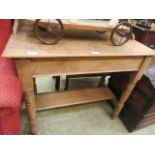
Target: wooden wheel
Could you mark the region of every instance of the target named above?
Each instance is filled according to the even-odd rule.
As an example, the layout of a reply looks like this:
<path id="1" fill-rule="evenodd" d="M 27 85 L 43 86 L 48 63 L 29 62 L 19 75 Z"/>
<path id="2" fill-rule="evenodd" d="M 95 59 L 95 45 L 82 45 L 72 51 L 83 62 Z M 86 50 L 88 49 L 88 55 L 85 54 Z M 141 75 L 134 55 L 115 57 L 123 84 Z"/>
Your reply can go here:
<path id="1" fill-rule="evenodd" d="M 132 27 L 128 22 L 125 22 L 118 24 L 113 30 L 111 34 L 111 37 L 110 37 L 112 44 L 116 46 L 120 46 L 124 44 L 130 39 L 132 38 L 133 30 L 132 31 Z"/>
<path id="2" fill-rule="evenodd" d="M 49 19 L 45 20 L 41 19 L 37 19 L 35 22 L 34 27 L 34 31 L 36 36 L 39 41 L 45 44 L 50 45 L 56 44 L 63 36 L 64 32 L 64 27 L 62 21 L 59 19 Z"/>

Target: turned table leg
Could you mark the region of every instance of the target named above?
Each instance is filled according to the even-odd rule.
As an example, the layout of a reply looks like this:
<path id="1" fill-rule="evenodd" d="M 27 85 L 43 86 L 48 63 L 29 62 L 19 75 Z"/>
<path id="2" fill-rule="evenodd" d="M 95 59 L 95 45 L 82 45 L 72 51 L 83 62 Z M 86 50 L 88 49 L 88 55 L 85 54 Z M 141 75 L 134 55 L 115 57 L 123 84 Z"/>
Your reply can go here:
<path id="1" fill-rule="evenodd" d="M 30 127 L 31 131 L 30 130 L 31 134 L 37 134 L 37 125 L 36 114 L 36 110 L 35 99 L 34 95 L 29 95 L 31 94 L 28 95 L 27 91 L 24 96 L 25 102 L 25 104 L 29 120 Z"/>
<path id="2" fill-rule="evenodd" d="M 16 66 L 18 74 L 19 77 L 22 83 L 22 87 L 24 95 L 25 104 L 29 120 L 31 132 L 31 134 L 36 134 L 37 132 L 37 125 L 36 108 L 35 98 L 34 89 L 33 80 L 32 76 L 32 72 L 31 63 L 29 59 L 16 59 L 15 62 L 16 62 Z"/>
<path id="3" fill-rule="evenodd" d="M 129 82 L 126 88 L 121 96 L 121 97 L 114 110 L 112 116 L 114 118 L 118 116 L 124 106 L 125 103 L 131 93 L 134 88 L 136 84 L 141 78 L 143 76 L 144 72 L 150 63 L 152 59 L 152 57 L 145 57 L 141 65 L 139 70 L 132 78 Z"/>

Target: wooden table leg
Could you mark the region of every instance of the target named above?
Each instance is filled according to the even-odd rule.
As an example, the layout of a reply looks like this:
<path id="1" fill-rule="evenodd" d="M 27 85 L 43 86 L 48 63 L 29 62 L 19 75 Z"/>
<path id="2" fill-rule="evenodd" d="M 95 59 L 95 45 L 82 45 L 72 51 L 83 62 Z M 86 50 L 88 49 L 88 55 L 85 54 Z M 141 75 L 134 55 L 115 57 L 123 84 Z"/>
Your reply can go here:
<path id="1" fill-rule="evenodd" d="M 25 98 L 25 103 L 27 112 L 28 114 L 30 127 L 31 131 L 30 129 L 31 134 L 37 134 L 37 124 L 36 111 L 36 107 L 34 95 L 28 95 L 27 91 L 25 94 L 24 100 Z"/>
<path id="2" fill-rule="evenodd" d="M 22 83 L 23 92 L 24 94 L 25 104 L 27 111 L 27 112 L 29 119 L 30 126 L 31 132 L 31 134 L 36 134 L 37 132 L 37 126 L 36 109 L 35 99 L 34 88 L 32 76 L 32 73 L 31 64 L 29 59 L 16 59 L 15 62 L 16 62 L 16 66 L 19 77 Z"/>
<path id="3" fill-rule="evenodd" d="M 152 57 L 145 57 L 144 60 L 141 65 L 139 70 L 132 78 L 128 84 L 126 88 L 121 96 L 121 97 L 114 110 L 112 116 L 114 118 L 118 116 L 124 106 L 125 103 L 131 93 L 134 88 L 136 84 L 141 78 L 143 76 L 144 72 L 149 65 L 152 59 Z"/>

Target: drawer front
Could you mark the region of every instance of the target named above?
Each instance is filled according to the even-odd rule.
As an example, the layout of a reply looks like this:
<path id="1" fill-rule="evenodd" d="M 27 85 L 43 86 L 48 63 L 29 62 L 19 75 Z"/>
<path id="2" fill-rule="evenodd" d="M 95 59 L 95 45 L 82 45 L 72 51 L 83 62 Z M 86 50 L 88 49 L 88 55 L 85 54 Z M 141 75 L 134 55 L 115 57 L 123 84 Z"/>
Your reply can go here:
<path id="1" fill-rule="evenodd" d="M 63 58 L 35 59 L 31 59 L 31 63 L 33 72 L 33 76 L 46 75 L 54 75 L 52 76 L 61 75 L 67 75 L 80 74 L 99 73 L 113 72 L 128 71 L 137 71 L 142 63 L 144 58 L 142 57 L 137 57 L 139 56 L 135 57 L 119 57 L 93 58 Z"/>

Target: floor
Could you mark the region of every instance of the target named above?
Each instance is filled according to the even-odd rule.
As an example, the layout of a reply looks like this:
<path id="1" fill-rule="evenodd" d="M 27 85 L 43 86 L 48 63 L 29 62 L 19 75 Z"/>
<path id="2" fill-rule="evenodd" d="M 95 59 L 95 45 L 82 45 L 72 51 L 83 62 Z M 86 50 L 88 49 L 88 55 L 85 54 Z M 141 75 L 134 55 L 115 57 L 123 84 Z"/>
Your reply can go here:
<path id="1" fill-rule="evenodd" d="M 37 113 L 38 125 L 38 134 L 41 135 L 95 135 L 110 135 L 139 134 L 155 134 L 155 124 L 138 130 L 131 133 L 129 133 L 124 125 L 119 118 L 112 120 L 110 116 L 112 111 L 111 107 L 109 106 L 107 102 L 96 102 L 94 103 L 87 104 L 81 105 L 71 106 L 63 108 L 59 108 L 40 112 Z M 70 84 L 68 88 L 73 89 L 90 87 L 94 87 L 97 86 L 99 80 L 99 76 L 95 78 L 86 78 L 70 80 Z M 38 78 L 37 81 L 37 88 L 39 93 L 45 92 L 49 92 L 54 90 L 54 84 L 55 80 L 51 77 L 45 77 L 43 78 Z M 22 115 L 22 119 L 21 134 L 28 134 L 29 132 L 29 126 L 27 116 L 24 108 L 23 106 Z M 61 90 L 63 90 L 64 89 L 65 77 L 61 77 Z"/>

